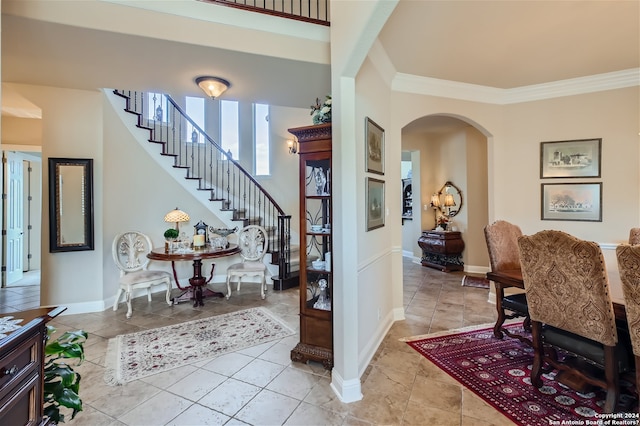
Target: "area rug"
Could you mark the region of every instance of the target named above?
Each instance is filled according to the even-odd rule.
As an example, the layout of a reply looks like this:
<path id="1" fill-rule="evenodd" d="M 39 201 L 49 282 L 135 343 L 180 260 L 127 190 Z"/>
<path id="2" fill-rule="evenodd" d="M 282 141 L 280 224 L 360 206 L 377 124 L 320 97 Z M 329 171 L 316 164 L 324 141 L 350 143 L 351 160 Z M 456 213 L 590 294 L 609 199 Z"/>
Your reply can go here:
<path id="1" fill-rule="evenodd" d="M 481 327 L 473 327 L 425 336 L 418 336 L 402 339 L 437 366 L 517 424 L 529 426 L 548 426 L 554 424 L 601 424 L 595 422 L 602 411 L 605 393 L 600 391 L 583 394 L 574 391 L 555 381 L 555 371 L 548 374 L 543 374 L 543 385 L 539 390 L 532 386 L 530 380 L 530 372 L 533 360 L 533 349 L 515 339 L 505 338 L 501 340 L 494 337 L 492 327 L 486 325 Z M 621 399 L 633 402 L 629 382 L 620 387 L 629 391 Z M 505 326 L 521 333 L 523 328 L 520 322 Z"/>
<path id="2" fill-rule="evenodd" d="M 462 281 L 462 286 L 489 289 L 490 284 L 488 279 L 481 277 L 472 276 L 464 275 Z"/>
<path id="3" fill-rule="evenodd" d="M 292 335 L 294 331 L 264 307 L 249 309 L 149 330 L 117 336 L 109 340 L 106 358 L 105 382 L 111 385 L 122 384 L 189 364 Z"/>

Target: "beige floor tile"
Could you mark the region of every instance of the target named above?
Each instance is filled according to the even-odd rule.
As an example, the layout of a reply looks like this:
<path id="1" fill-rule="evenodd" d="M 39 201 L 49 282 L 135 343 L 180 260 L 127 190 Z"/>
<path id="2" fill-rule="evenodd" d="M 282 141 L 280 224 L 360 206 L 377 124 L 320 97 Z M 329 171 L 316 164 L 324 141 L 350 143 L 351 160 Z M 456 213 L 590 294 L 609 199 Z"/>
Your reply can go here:
<path id="1" fill-rule="evenodd" d="M 313 426 L 336 425 L 342 425 L 345 416 L 304 402 L 300 404 L 286 421 L 283 425 L 290 426 Z"/>
<path id="2" fill-rule="evenodd" d="M 216 411 L 197 404 L 192 405 L 174 419 L 167 423 L 168 426 L 214 426 L 226 424 L 229 421 L 230 417 Z"/>
<path id="3" fill-rule="evenodd" d="M 228 353 L 220 356 L 204 364 L 202 368 L 214 372 L 230 377 L 255 359 L 249 356 L 235 352 L 233 353 Z"/>
<path id="4" fill-rule="evenodd" d="M 287 367 L 277 364 L 259 359 L 256 358 L 231 377 L 260 387 L 264 387 L 270 383 L 273 379 L 283 371 Z"/>
<path id="5" fill-rule="evenodd" d="M 165 425 L 181 413 L 185 411 L 192 404 L 189 400 L 165 391 L 161 391 L 151 398 L 143 402 L 130 411 L 118 417 L 118 420 L 128 425 L 135 426 L 146 426 Z"/>
<path id="6" fill-rule="evenodd" d="M 459 413 L 454 413 L 434 407 L 425 407 L 412 401 L 409 401 L 402 424 L 410 426 L 423 426 L 427 425 L 432 426 L 457 426 L 461 425 L 461 417 Z"/>
<path id="7" fill-rule="evenodd" d="M 256 386 L 233 379 L 228 379 L 212 391 L 199 400 L 198 403 L 204 406 L 223 413 L 229 416 L 233 416 L 248 402 L 256 395 L 260 392 L 261 388 Z"/>
<path id="8" fill-rule="evenodd" d="M 266 386 L 266 389 L 300 400 L 303 400 L 320 379 L 320 377 L 294 368 L 286 368 Z"/>
<path id="9" fill-rule="evenodd" d="M 258 425 L 282 425 L 291 415 L 301 402 L 299 400 L 264 389 L 243 407 L 234 417 L 249 424 Z"/>
<path id="10" fill-rule="evenodd" d="M 225 381 L 227 377 L 219 374 L 207 371 L 202 369 L 198 369 L 171 386 L 167 390 L 191 401 L 195 402 L 214 389 L 219 385 Z"/>

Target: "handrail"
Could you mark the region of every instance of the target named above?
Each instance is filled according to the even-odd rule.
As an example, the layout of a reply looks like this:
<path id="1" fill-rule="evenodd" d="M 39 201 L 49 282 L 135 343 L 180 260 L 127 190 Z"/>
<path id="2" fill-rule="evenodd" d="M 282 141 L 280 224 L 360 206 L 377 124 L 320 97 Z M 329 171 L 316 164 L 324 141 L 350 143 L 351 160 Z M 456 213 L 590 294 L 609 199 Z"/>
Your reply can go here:
<path id="1" fill-rule="evenodd" d="M 291 216 L 285 214 L 283 209 L 252 175 L 248 172 L 227 152 L 190 118 L 186 113 L 169 95 L 163 94 L 158 101 L 156 94 L 149 100 L 151 93 L 120 90 L 114 90 L 114 94 L 126 99 L 125 110 L 137 116 L 137 126 L 150 132 L 149 142 L 159 144 L 162 148 L 161 155 L 172 157 L 174 161 L 173 167 L 186 170 L 186 179 L 197 181 L 197 189 L 210 192 L 209 200 L 213 202 L 217 201 L 222 203 L 222 211 L 232 212 L 232 221 L 242 221 L 242 226 L 259 223 L 268 231 L 272 230 L 275 243 L 269 245 L 275 248 L 272 253 L 272 262 L 277 261 L 279 268 L 279 280 L 290 278 L 290 255 L 291 245 L 290 222 Z"/>
<path id="2" fill-rule="evenodd" d="M 198 0 L 205 3 L 210 3 L 255 12 L 326 26 L 330 26 L 329 17 L 329 0 Z M 306 11 L 306 15 L 302 14 Z"/>

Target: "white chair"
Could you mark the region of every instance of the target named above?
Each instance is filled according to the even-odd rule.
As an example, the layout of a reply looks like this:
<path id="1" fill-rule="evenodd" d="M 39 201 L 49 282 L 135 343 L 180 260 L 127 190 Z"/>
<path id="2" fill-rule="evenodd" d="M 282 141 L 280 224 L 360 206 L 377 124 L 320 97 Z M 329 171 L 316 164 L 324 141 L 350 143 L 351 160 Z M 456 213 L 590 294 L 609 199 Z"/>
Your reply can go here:
<path id="1" fill-rule="evenodd" d="M 250 225 L 245 227 L 238 232 L 238 244 L 241 251 L 242 262 L 230 265 L 227 270 L 227 288 L 228 292 L 225 298 L 229 299 L 231 295 L 231 287 L 230 283 L 232 279 L 237 279 L 237 292 L 239 292 L 241 283 L 243 277 L 261 277 L 261 297 L 265 300 L 266 280 L 266 266 L 263 262 L 263 258 L 267 251 L 268 247 L 268 240 L 266 231 L 263 227 L 256 225 Z"/>
<path id="2" fill-rule="evenodd" d="M 147 254 L 152 250 L 152 243 L 149 237 L 142 233 L 135 231 L 127 231 L 116 236 L 113 241 L 112 248 L 112 254 L 114 262 L 120 270 L 119 289 L 114 302 L 113 311 L 117 310 L 121 295 L 124 291 L 128 309 L 126 316 L 127 320 L 132 316 L 131 295 L 132 291 L 141 288 L 147 288 L 147 293 L 148 301 L 151 302 L 151 287 L 155 285 L 166 285 L 166 301 L 168 305 L 172 305 L 171 296 L 171 273 L 164 271 L 158 271 L 148 270 L 148 265 L 151 260 L 147 258 Z"/>

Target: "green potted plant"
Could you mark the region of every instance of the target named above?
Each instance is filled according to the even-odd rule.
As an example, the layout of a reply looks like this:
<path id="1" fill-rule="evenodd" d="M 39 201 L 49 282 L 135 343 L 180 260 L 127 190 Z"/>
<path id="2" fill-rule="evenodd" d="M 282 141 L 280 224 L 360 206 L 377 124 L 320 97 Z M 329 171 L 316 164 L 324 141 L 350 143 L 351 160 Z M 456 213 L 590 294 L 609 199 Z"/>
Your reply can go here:
<path id="1" fill-rule="evenodd" d="M 65 360 L 76 359 L 79 366 L 84 359 L 84 347 L 88 334 L 82 330 L 65 332 L 55 340 L 49 342 L 51 335 L 55 332 L 55 328 L 47 325 L 47 342 L 45 348 L 44 383 L 44 415 L 50 418 L 54 423 L 65 422 L 64 414 L 60 413 L 61 407 L 66 407 L 72 410 L 71 420 L 75 417 L 78 412 L 82 411 L 82 401 L 78 395 L 81 377 Z"/>
<path id="2" fill-rule="evenodd" d="M 169 252 L 170 247 L 170 243 L 174 241 L 178 238 L 179 234 L 178 230 L 173 228 L 169 228 L 164 232 L 165 242 L 165 252 Z"/>

